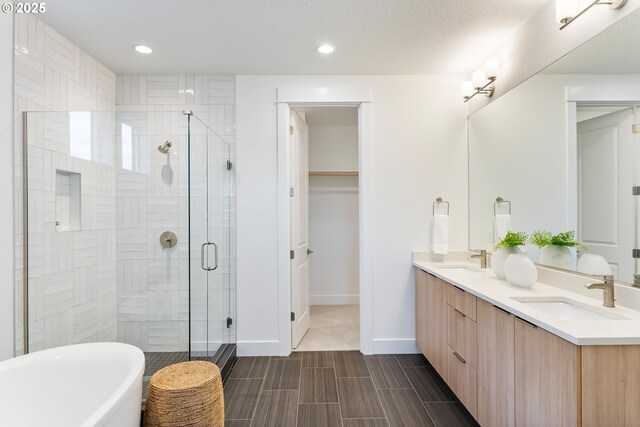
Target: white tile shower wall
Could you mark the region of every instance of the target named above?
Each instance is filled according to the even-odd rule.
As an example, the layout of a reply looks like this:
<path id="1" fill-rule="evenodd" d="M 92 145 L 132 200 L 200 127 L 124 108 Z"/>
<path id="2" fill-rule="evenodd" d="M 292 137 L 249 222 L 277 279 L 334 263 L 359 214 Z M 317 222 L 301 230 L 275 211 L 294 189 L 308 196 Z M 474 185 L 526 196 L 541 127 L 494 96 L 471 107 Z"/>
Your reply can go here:
<path id="1" fill-rule="evenodd" d="M 184 351 L 188 348 L 189 317 L 188 268 L 188 183 L 187 118 L 181 110 L 188 109 L 230 144 L 228 155 L 233 162 L 235 151 L 235 77 L 226 76 L 171 74 L 167 75 L 118 75 L 116 80 L 117 138 L 116 163 L 118 167 L 116 217 L 117 234 L 118 340 L 136 345 L 145 351 Z M 206 131 L 196 119 L 192 119 L 192 254 L 192 300 L 192 348 L 197 351 L 206 349 L 205 343 L 216 344 L 235 335 L 235 324 L 228 330 L 224 321 L 228 315 L 235 319 L 235 296 L 230 300 L 235 291 L 235 197 L 233 184 L 221 186 L 220 182 L 235 175 L 226 171 L 226 145 Z M 200 244 L 208 238 L 217 242 L 230 255 L 220 259 L 220 267 L 208 275 L 200 267 Z M 159 240 L 160 233 L 168 230 L 176 233 L 179 241 L 174 248 L 162 249 Z M 173 144 L 168 154 L 161 154 L 156 148 L 169 139 Z M 123 125 L 131 131 L 131 142 L 123 143 Z M 209 212 L 210 233 L 207 237 L 207 208 Z M 209 203 L 207 207 L 207 177 L 209 177 Z M 126 156 L 130 166 L 125 170 L 123 160 Z"/>
<path id="2" fill-rule="evenodd" d="M 29 248 L 32 262 L 30 269 L 30 306 L 33 322 L 30 329 L 31 350 L 83 341 L 108 341 L 116 339 L 116 256 L 115 223 L 116 203 L 113 167 L 96 167 L 94 163 L 70 158 L 62 136 L 68 134 L 68 119 L 62 116 L 50 116 L 34 136 L 42 141 L 42 145 L 32 152 L 29 160 L 41 167 L 29 169 L 35 185 L 40 185 L 30 201 L 40 216 L 33 219 L 36 224 Z M 23 353 L 23 202 L 23 151 L 22 112 L 30 111 L 114 111 L 116 95 L 116 77 L 114 73 L 34 16 L 15 15 L 14 111 L 15 115 L 14 139 L 15 217 L 15 296 L 16 354 Z M 82 173 L 82 222 L 80 231 L 61 233 L 46 228 L 55 218 L 55 176 L 55 168 Z M 102 116 L 105 120 L 94 123 L 95 133 L 93 158 L 107 164 L 113 164 L 115 154 L 112 128 L 114 117 Z"/>

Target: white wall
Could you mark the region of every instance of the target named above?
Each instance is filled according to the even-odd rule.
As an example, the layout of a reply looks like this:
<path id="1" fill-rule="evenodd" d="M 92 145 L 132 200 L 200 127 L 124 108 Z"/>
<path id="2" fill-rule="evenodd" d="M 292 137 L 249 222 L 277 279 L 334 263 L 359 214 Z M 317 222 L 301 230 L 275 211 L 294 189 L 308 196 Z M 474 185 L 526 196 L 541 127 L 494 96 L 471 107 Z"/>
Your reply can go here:
<path id="1" fill-rule="evenodd" d="M 0 225 L 3 238 L 0 244 L 0 361 L 14 356 L 14 301 L 13 294 L 14 272 L 14 246 L 13 207 L 14 199 L 12 190 L 14 177 L 13 172 L 13 75 L 13 15 L 1 13 L 0 18 L 0 78 L 0 139 L 0 144 L 5 152 L 0 158 L 0 180 L 3 184 L 4 190 L 0 194 L 0 205 L 4 207 L 0 212 Z"/>
<path id="2" fill-rule="evenodd" d="M 358 177 L 323 177 L 310 177 L 309 188 L 309 220 L 310 247 L 314 252 L 310 259 L 310 301 L 312 305 L 351 304 L 359 304 L 359 261 L 358 238 L 359 218 Z M 309 169 L 313 171 L 333 171 L 358 170 L 358 125 L 346 126 L 319 125 L 321 126 L 309 126 Z"/>
<path id="3" fill-rule="evenodd" d="M 352 171 L 358 169 L 358 129 L 357 125 L 309 125 L 309 171 Z"/>
<path id="4" fill-rule="evenodd" d="M 556 0 L 551 0 L 502 46 L 496 50 L 492 56 L 501 59 L 501 69 L 496 85 L 495 95 L 491 98 L 478 96 L 469 102 L 469 114 L 476 112 L 484 106 L 494 101 L 518 85 L 594 36 L 634 11 L 640 7 L 640 0 L 631 0 L 621 9 L 613 11 L 606 6 L 596 6 L 583 15 L 577 20 L 561 31 L 555 20 L 555 8 Z M 581 0 L 581 4 L 588 3 Z M 477 65 L 478 69 L 483 66 Z"/>
<path id="5" fill-rule="evenodd" d="M 278 310 L 288 311 L 290 307 L 278 307 L 277 228 L 276 88 L 305 86 L 357 85 L 370 87 L 372 95 L 372 145 L 370 149 L 374 172 L 369 185 L 374 188 L 374 235 L 370 237 L 374 259 L 373 307 L 374 317 L 373 331 L 374 349 L 415 351 L 414 275 L 411 263 L 411 251 L 428 249 L 431 205 L 436 196 L 443 196 L 451 202 L 451 249 L 467 249 L 467 186 L 466 107 L 459 98 L 459 76 L 237 76 L 237 200 L 238 348 L 240 354 L 276 354 L 279 347 L 278 324 Z"/>

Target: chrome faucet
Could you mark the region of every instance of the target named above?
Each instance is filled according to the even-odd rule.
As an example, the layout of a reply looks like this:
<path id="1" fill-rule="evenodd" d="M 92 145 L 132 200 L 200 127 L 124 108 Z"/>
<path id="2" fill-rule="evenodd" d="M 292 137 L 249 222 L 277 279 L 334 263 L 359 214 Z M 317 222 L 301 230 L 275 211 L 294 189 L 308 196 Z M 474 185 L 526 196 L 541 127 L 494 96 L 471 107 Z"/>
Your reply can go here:
<path id="1" fill-rule="evenodd" d="M 615 307 L 614 288 L 614 275 L 604 275 L 603 278 L 604 282 L 594 283 L 585 286 L 588 289 L 599 289 L 603 290 L 603 305 L 606 307 Z"/>
<path id="2" fill-rule="evenodd" d="M 480 264 L 483 269 L 487 268 L 487 250 L 483 249 L 476 254 L 471 256 L 471 258 L 479 258 L 480 260 Z"/>

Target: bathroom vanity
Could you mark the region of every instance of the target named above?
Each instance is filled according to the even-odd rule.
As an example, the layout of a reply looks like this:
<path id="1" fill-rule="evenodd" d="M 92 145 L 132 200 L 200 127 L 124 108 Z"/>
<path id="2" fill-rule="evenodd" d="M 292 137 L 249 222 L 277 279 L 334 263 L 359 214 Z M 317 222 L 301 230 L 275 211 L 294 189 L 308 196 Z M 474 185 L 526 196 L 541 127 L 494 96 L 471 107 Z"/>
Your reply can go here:
<path id="1" fill-rule="evenodd" d="M 496 278 L 491 269 L 482 269 L 469 262 L 429 262 L 414 254 L 416 278 L 416 336 L 419 349 L 479 423 L 483 426 L 637 426 L 640 415 L 640 313 L 620 304 L 614 308 L 603 308 L 601 291 L 583 291 L 588 278 L 564 272 L 541 271 L 539 281 L 530 289 L 516 288 Z M 565 281 L 561 288 L 553 281 Z M 631 295 L 628 291 L 624 296 L 628 302 Z"/>

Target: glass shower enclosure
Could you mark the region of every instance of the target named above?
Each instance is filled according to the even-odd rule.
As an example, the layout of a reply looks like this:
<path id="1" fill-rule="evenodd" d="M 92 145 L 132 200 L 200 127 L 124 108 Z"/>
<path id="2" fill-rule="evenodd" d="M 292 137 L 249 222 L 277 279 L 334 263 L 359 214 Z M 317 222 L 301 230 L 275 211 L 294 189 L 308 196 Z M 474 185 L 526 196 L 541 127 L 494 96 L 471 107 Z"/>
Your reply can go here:
<path id="1" fill-rule="evenodd" d="M 234 309 L 231 281 L 232 275 L 232 218 L 234 214 L 233 202 L 231 146 L 190 111 L 184 111 L 188 118 L 188 153 L 189 241 L 190 322 L 191 338 L 189 342 L 191 357 L 224 357 L 224 345 L 235 340 Z"/>
<path id="2" fill-rule="evenodd" d="M 138 346 L 146 355 L 145 380 L 165 365 L 192 359 L 207 359 L 222 366 L 235 355 L 235 252 L 234 245 L 235 211 L 233 147 L 209 126 L 207 117 L 200 118 L 191 111 L 132 111 L 108 112 L 24 112 L 24 279 L 23 294 L 18 296 L 17 305 L 23 309 L 24 353 L 70 344 L 103 341 L 117 341 Z"/>

